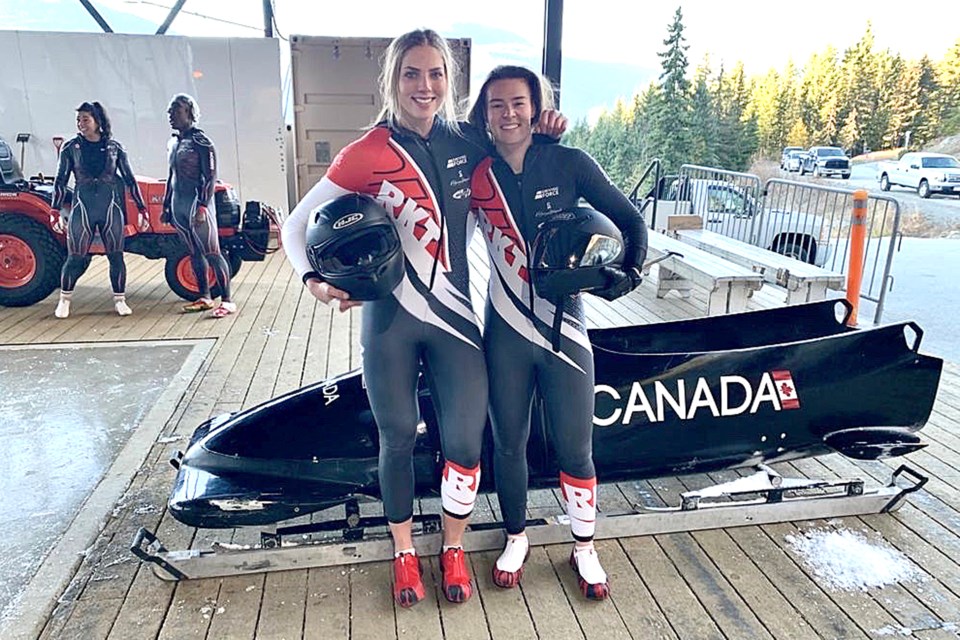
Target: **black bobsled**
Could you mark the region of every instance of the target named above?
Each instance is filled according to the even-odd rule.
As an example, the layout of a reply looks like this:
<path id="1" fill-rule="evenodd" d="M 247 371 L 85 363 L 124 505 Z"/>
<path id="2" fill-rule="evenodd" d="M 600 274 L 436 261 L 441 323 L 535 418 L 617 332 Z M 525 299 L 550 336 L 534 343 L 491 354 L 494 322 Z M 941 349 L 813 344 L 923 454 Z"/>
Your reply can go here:
<path id="1" fill-rule="evenodd" d="M 937 391 L 943 360 L 918 353 L 923 331 L 912 322 L 855 330 L 844 325 L 850 306 L 835 300 L 768 310 L 651 325 L 592 330 L 596 375 L 594 458 L 600 482 L 715 471 L 832 453 L 865 459 L 902 455 L 925 446 L 916 433 L 928 419 Z M 215 418 L 197 427 L 186 452 L 175 457 L 178 474 L 168 503 L 172 515 L 187 525 L 214 528 L 270 524 L 337 505 L 358 497 L 380 498 L 377 474 L 378 434 L 358 370 L 298 390 L 237 414 Z M 421 420 L 414 456 L 417 495 L 436 495 L 442 464 L 436 420 L 428 390 L 420 389 Z M 548 427 L 536 401 L 528 453 L 531 487 L 555 486 L 559 471 L 546 434 Z M 483 460 L 485 489 L 492 489 L 491 452 L 486 445 Z"/>

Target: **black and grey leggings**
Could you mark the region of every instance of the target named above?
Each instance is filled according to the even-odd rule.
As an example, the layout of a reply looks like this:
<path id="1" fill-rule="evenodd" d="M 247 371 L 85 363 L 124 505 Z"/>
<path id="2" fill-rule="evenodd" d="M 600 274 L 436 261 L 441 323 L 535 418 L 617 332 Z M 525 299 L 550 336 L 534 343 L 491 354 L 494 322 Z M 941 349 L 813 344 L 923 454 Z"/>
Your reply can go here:
<path id="1" fill-rule="evenodd" d="M 217 284 L 220 288 L 222 301 L 231 301 L 230 288 L 230 275 L 227 263 L 220 251 L 215 213 L 212 205 L 208 207 L 204 220 L 198 224 L 195 219 L 198 206 L 195 189 L 190 189 L 187 196 L 174 191 L 171 201 L 172 224 L 188 248 L 191 262 L 200 290 L 200 297 L 211 298 L 207 272 L 208 265 L 212 267 Z"/>
<path id="2" fill-rule="evenodd" d="M 489 378 L 490 410 L 495 445 L 494 468 L 497 492 L 506 530 L 511 534 L 517 534 L 525 530 L 528 481 L 527 446 L 530 433 L 532 399 L 538 390 L 544 401 L 548 432 L 561 472 L 574 478 L 593 481 L 595 474 L 592 456 L 592 444 L 594 401 L 594 373 L 592 353 L 578 345 L 569 344 L 566 338 L 561 339 L 561 349 L 581 370 L 562 360 L 547 346 L 539 346 L 522 336 L 488 305 L 484 329 L 484 340 Z"/>
<path id="3" fill-rule="evenodd" d="M 463 469 L 478 469 L 487 412 L 487 378 L 484 357 L 479 347 L 481 334 L 476 330 L 475 347 L 437 327 L 415 318 L 391 298 L 364 303 L 361 332 L 363 351 L 363 377 L 380 436 L 379 475 L 385 516 L 392 523 L 402 523 L 412 517 L 415 486 L 413 455 L 420 417 L 417 396 L 418 378 L 421 368 L 431 391 L 439 425 L 442 450 L 445 459 Z M 444 510 L 455 517 L 467 517 L 477 493 L 475 483 L 461 503 L 464 509 Z"/>
<path id="4" fill-rule="evenodd" d="M 67 223 L 67 243 L 68 255 L 61 270 L 61 290 L 65 293 L 72 293 L 78 280 L 90 264 L 88 255 L 95 232 L 99 231 L 109 262 L 109 273 L 113 292 L 119 296 L 125 292 L 126 269 L 123 254 L 124 237 L 123 232 L 125 222 L 123 190 L 114 184 L 103 182 L 79 185 L 76 191 L 74 204 Z"/>

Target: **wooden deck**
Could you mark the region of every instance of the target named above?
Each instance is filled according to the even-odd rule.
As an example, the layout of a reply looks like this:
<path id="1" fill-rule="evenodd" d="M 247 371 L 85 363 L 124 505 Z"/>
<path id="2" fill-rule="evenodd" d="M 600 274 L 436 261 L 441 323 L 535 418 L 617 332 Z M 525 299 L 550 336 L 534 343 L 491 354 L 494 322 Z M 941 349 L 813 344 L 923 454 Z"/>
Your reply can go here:
<path id="1" fill-rule="evenodd" d="M 479 592 L 464 605 L 451 605 L 439 597 L 436 559 L 426 561 L 427 600 L 408 611 L 393 606 L 388 562 L 179 583 L 162 582 L 132 557 L 127 546 L 140 526 L 156 530 L 169 549 L 206 548 L 211 541 L 254 542 L 252 531 L 200 531 L 180 525 L 163 510 L 175 471 L 166 462 L 171 447 L 183 446 L 196 425 L 213 414 L 245 408 L 297 387 L 359 366 L 359 311 L 337 314 L 310 298 L 279 254 L 262 263 L 246 264 L 233 285 L 240 312 L 221 321 L 177 313 L 181 302 L 164 284 L 162 262 L 129 256 L 128 298 L 135 315 L 122 319 L 113 314 L 105 260 L 97 257 L 76 291 L 71 319 L 54 319 L 55 297 L 26 309 L 0 309 L 0 344 L 200 338 L 216 338 L 214 348 L 167 423 L 163 440 L 154 446 L 117 509 L 80 564 L 71 583 L 48 617 L 41 638 L 123 639 L 250 638 L 445 638 L 467 640 L 474 638 L 677 638 L 681 639 L 740 638 L 957 638 L 960 633 L 960 428 L 960 369 L 948 364 L 933 415 L 923 433 L 932 446 L 909 457 L 909 462 L 932 480 L 895 514 L 610 540 L 597 544 L 612 585 L 612 598 L 600 604 L 582 601 L 567 561 L 568 545 L 532 549 L 521 589 L 497 590 L 489 576 L 496 553 L 476 553 L 470 557 Z M 788 543 L 788 537 L 810 528 L 849 528 L 882 538 L 909 558 L 921 578 L 880 589 L 845 591 L 828 588 Z M 696 290 L 692 301 L 671 295 L 657 301 L 653 283 L 647 282 L 626 300 L 589 307 L 588 318 L 594 326 L 652 322 L 702 315 L 706 293 Z M 691 476 L 601 487 L 601 509 L 623 511 L 642 498 L 673 502 L 678 492 L 734 475 Z M 784 470 L 825 477 L 859 475 L 883 482 L 897 463 L 855 463 L 835 455 L 799 462 Z M 556 494 L 541 490 L 530 497 L 531 516 L 560 512 Z M 783 296 L 766 286 L 751 298 L 750 307 L 778 305 Z M 496 497 L 483 497 L 478 518 L 497 517 Z M 436 501 L 423 501 L 422 510 L 437 511 Z"/>

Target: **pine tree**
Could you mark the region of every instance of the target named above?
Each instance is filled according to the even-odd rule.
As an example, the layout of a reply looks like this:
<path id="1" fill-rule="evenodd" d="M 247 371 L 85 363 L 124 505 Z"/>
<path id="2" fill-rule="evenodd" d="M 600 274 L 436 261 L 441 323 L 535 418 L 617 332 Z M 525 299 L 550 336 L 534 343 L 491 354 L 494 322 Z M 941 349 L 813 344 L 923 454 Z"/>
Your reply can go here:
<path id="1" fill-rule="evenodd" d="M 706 57 L 703 63 L 698 67 L 694 85 L 692 100 L 691 127 L 691 163 L 713 167 L 718 165 L 719 159 L 717 152 L 719 141 L 719 124 L 714 106 L 714 100 L 709 88 L 708 83 L 710 73 L 709 61 Z"/>
<path id="2" fill-rule="evenodd" d="M 915 148 L 920 148 L 935 137 L 940 127 L 940 106 L 938 102 L 938 94 L 939 86 L 936 76 L 936 71 L 928 57 L 924 56 L 917 64 L 918 85 L 917 100 L 919 109 L 911 124 L 913 132 L 911 146 Z"/>
<path id="3" fill-rule="evenodd" d="M 657 54 L 661 57 L 662 72 L 659 77 L 658 92 L 656 99 L 650 101 L 650 139 L 652 150 L 660 157 L 667 171 L 677 171 L 682 164 L 690 161 L 691 151 L 690 125 L 692 107 L 689 82 L 686 77 L 688 63 L 686 56 L 687 45 L 683 35 L 682 10 L 678 6 L 673 21 L 668 28 L 668 37 L 663 42 L 667 49 Z"/>
<path id="4" fill-rule="evenodd" d="M 937 79 L 940 89 L 940 101 L 942 112 L 940 135 L 949 135 L 960 133 L 960 39 L 958 39 L 948 51 L 939 65 L 937 71 Z"/>

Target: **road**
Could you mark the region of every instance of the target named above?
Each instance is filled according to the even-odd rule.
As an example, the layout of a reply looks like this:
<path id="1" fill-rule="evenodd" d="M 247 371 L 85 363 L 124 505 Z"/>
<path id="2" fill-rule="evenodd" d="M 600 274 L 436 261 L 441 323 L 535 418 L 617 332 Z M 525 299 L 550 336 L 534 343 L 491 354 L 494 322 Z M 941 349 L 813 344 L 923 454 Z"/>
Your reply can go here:
<path id="1" fill-rule="evenodd" d="M 919 212 L 936 227 L 952 227 L 960 224 L 960 196 L 936 194 L 926 200 L 919 197 L 914 190 L 910 190 L 900 187 L 892 187 L 889 192 L 884 192 L 880 189 L 877 177 L 879 163 L 871 162 L 853 166 L 850 180 L 832 179 L 820 179 L 833 186 L 856 189 L 862 187 L 871 193 L 893 196 L 901 205 L 902 218 Z M 790 174 L 792 180 L 804 180 L 808 178 L 798 178 L 797 174 Z"/>

